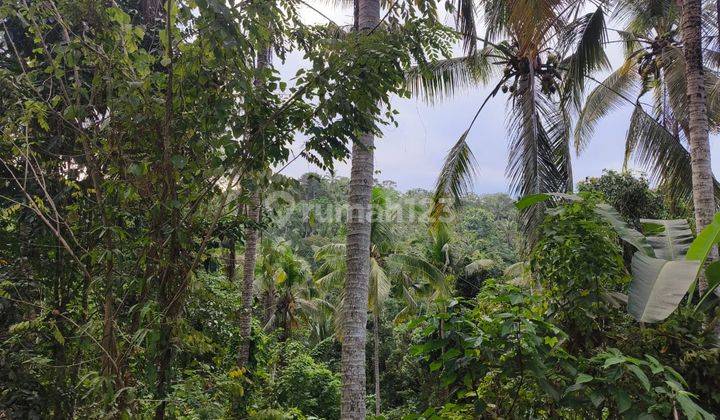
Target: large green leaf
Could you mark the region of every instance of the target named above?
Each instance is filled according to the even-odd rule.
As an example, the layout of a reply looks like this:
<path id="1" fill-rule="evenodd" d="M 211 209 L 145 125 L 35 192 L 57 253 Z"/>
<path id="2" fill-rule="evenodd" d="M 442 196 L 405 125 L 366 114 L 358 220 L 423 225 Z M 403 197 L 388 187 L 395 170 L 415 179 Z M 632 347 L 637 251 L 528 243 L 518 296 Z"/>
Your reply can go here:
<path id="1" fill-rule="evenodd" d="M 639 251 L 647 256 L 655 257 L 655 252 L 645 236 L 636 230 L 632 228 L 625 222 L 617 211 L 610 205 L 603 203 L 596 204 L 595 212 L 608 222 L 618 234 L 620 238 L 634 247 Z"/>
<path id="2" fill-rule="evenodd" d="M 656 234 L 647 236 L 647 241 L 652 247 L 657 258 L 669 260 L 678 260 L 684 258 L 694 238 L 693 234 L 686 219 L 667 220 L 649 219 L 641 219 L 640 221 L 644 230 L 649 226 L 661 228 Z"/>
<path id="3" fill-rule="evenodd" d="M 704 262 L 713 247 L 718 241 L 720 237 L 720 213 L 715 215 L 713 222 L 702 230 L 698 235 L 689 248 L 686 254 L 686 259 L 689 260 Z"/>
<path id="4" fill-rule="evenodd" d="M 695 306 L 696 310 L 700 308 L 710 296 L 718 294 L 718 286 L 720 286 L 720 261 L 714 261 L 707 266 L 705 270 L 705 277 L 709 286 Z"/>
<path id="5" fill-rule="evenodd" d="M 712 248 L 717 244 L 720 239 L 720 212 L 714 216 L 713 222 L 703 229 L 698 235 L 696 239 L 691 245 L 686 255 L 686 260 L 695 260 L 704 263 Z M 698 309 L 713 293 L 717 294 L 718 288 L 720 284 L 717 273 L 719 271 L 713 262 L 707 269 L 706 274 L 708 282 L 708 288 L 700 298 L 700 300 L 696 306 Z M 691 296 L 694 292 L 695 286 L 694 284 L 691 290 Z"/>
<path id="6" fill-rule="evenodd" d="M 677 307 L 687 292 L 690 286 L 696 277 L 702 264 L 698 261 L 687 260 L 671 261 L 651 257 L 636 251 L 632 261 L 633 280 L 630 285 L 628 297 L 628 311 L 639 322 L 659 322 L 668 317 Z"/>

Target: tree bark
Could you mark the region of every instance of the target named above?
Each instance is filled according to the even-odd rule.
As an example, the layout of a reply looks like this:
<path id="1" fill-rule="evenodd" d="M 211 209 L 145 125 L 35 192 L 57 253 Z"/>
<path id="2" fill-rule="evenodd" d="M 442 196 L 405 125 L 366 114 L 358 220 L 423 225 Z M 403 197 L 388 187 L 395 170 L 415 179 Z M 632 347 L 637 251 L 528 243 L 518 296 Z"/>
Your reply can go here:
<path id="1" fill-rule="evenodd" d="M 363 420 L 366 414 L 365 397 L 366 380 L 365 359 L 366 332 L 370 261 L 371 202 L 374 168 L 374 135 L 365 133 L 352 145 L 351 174 L 349 189 L 349 206 L 347 226 L 346 280 L 345 290 L 342 350 L 341 358 L 342 384 L 341 418 L 345 420 Z M 380 0 L 355 0 L 354 17 L 356 31 L 371 32 L 379 22 Z"/>
<path id="2" fill-rule="evenodd" d="M 379 359 L 380 355 L 379 334 L 379 329 L 380 317 L 377 308 L 374 312 L 373 328 L 374 350 L 374 372 L 375 394 L 375 415 L 380 417 L 381 409 L 380 380 L 380 370 L 379 368 L 380 364 Z"/>
<path id="3" fill-rule="evenodd" d="M 264 313 L 263 320 L 263 325 L 267 333 L 273 331 L 274 327 L 270 322 L 275 314 L 276 310 L 276 292 L 273 281 L 267 288 L 269 289 L 265 292 L 263 302 Z"/>
<path id="4" fill-rule="evenodd" d="M 256 262 L 256 256 L 259 233 L 257 229 L 251 226 L 246 231 L 244 260 L 243 264 L 242 307 L 239 321 L 241 342 L 238 353 L 237 366 L 242 367 L 249 361 L 251 332 L 253 292 L 254 274 Z M 250 220 L 256 223 L 260 221 L 260 199 L 259 186 L 257 186 L 253 194 L 248 214 Z M 272 49 L 269 47 L 259 49 L 256 59 L 256 69 L 264 69 L 270 65 Z M 265 81 L 260 77 L 256 77 L 254 84 L 255 88 L 259 88 Z"/>
<path id="5" fill-rule="evenodd" d="M 241 367 L 245 366 L 249 360 L 252 316 L 253 290 L 254 276 L 258 238 L 258 231 L 255 226 L 251 226 L 246 229 L 245 238 L 245 246 L 243 266 L 242 301 L 242 305 L 239 322 L 240 332 L 240 347 L 238 353 L 237 365 Z M 251 203 L 248 212 L 249 219 L 253 222 L 259 222 L 260 206 L 260 200 L 258 188 L 253 194 Z"/>
<path id="6" fill-rule="evenodd" d="M 230 283 L 234 282 L 236 273 L 236 262 L 237 258 L 236 251 L 236 241 L 233 239 L 227 241 L 227 249 L 225 253 L 225 269 L 227 278 Z"/>
<path id="7" fill-rule="evenodd" d="M 698 232 L 711 223 L 715 212 L 714 187 L 709 144 L 706 94 L 704 84 L 704 72 L 702 56 L 702 39 L 701 35 L 702 9 L 701 0 L 680 0 L 682 11 L 681 33 L 684 45 L 684 53 L 686 64 L 685 74 L 687 83 L 687 90 L 689 113 L 689 140 L 691 159 L 693 194 L 693 200 L 696 223 L 696 227 Z M 700 278 L 699 289 L 701 293 L 708 287 L 705 278 Z M 711 258 L 716 258 L 718 252 L 714 249 Z"/>
<path id="8" fill-rule="evenodd" d="M 142 0 L 140 5 L 141 11 L 144 21 L 148 25 L 154 25 L 157 18 L 161 15 L 162 11 L 162 0 Z"/>
<path id="9" fill-rule="evenodd" d="M 374 137 L 365 133 L 354 145 L 352 150 L 351 177 L 349 188 L 349 209 L 347 226 L 347 253 L 346 257 L 347 273 L 345 288 L 344 312 L 342 350 L 342 396 L 341 419 L 365 419 L 365 389 L 366 383 L 365 356 L 369 269 L 370 247 L 370 221 L 371 207 L 370 202 L 374 168 L 373 151 Z"/>

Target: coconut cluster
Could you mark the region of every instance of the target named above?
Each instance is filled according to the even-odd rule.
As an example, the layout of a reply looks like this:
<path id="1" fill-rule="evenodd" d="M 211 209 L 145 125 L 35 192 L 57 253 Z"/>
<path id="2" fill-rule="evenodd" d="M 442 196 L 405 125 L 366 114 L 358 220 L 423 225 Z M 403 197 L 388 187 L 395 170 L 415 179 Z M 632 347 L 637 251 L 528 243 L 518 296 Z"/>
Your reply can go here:
<path id="1" fill-rule="evenodd" d="M 519 79 L 523 76 L 529 75 L 532 69 L 532 74 L 540 80 L 542 92 L 548 95 L 552 95 L 558 91 L 561 80 L 561 75 L 558 68 L 559 62 L 558 56 L 554 54 L 548 54 L 544 59 L 538 55 L 534 60 L 530 60 L 524 57 L 518 57 L 514 56 L 508 59 L 507 63 L 503 71 L 506 80 L 514 80 L 511 84 L 503 84 L 501 88 L 502 92 L 514 94 L 517 91 Z"/>

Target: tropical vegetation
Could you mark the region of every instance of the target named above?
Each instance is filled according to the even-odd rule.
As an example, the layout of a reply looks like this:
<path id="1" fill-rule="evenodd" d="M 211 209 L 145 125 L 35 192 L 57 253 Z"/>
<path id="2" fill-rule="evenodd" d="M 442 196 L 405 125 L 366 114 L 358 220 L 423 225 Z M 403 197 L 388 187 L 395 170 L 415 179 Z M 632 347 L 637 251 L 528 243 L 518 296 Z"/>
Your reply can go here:
<path id="1" fill-rule="evenodd" d="M 352 26 L 340 25 L 323 12 L 328 6 L 300 0 L 4 0 L 0 7 L 0 418 L 218 418 L 283 419 L 658 418 L 714 419 L 720 411 L 720 215 L 716 201 L 720 188 L 712 173 L 710 142 L 720 126 L 720 3 L 696 0 L 533 0 L 355 1 Z M 388 126 L 399 123 L 396 98 L 417 97 L 432 104 L 472 89 L 485 92 L 471 121 L 460 121 L 433 189 L 401 189 L 374 169 L 375 146 Z M 475 194 L 482 173 L 473 154 L 472 129 L 483 124 L 483 111 L 498 97 L 504 98 L 507 119 L 508 193 Z M 572 157 L 603 137 L 596 129 L 601 118 L 629 103 L 624 165 L 577 182 Z M 285 169 L 301 158 L 319 169 L 296 178 L 286 176 Z M 342 161 L 349 162 L 349 177 L 336 175 Z M 615 64 L 611 48 L 622 45 L 623 57 Z"/>

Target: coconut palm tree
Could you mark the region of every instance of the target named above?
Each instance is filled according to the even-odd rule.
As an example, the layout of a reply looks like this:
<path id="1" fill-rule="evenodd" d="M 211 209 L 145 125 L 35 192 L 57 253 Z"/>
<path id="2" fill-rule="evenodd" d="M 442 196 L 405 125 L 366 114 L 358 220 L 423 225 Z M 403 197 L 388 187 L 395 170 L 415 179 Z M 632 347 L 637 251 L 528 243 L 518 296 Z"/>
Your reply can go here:
<path id="1" fill-rule="evenodd" d="M 260 222 L 260 213 L 261 209 L 259 185 L 255 185 L 255 189 L 252 193 L 247 215 L 250 223 L 245 233 L 245 246 L 243 268 L 242 293 L 242 307 L 239 319 L 240 335 L 241 340 L 237 363 L 241 367 L 246 363 L 249 357 L 252 316 L 253 288 L 257 247 L 259 233 L 256 224 Z M 266 82 L 262 77 L 262 70 L 268 68 L 271 63 L 271 47 L 261 47 L 257 53 L 255 65 L 257 75 L 254 81 L 255 88 L 259 88 Z"/>
<path id="2" fill-rule="evenodd" d="M 347 224 L 347 250 L 346 255 L 347 273 L 345 289 L 342 353 L 341 352 L 342 379 L 341 418 L 353 420 L 365 419 L 365 354 L 368 289 L 368 282 L 370 266 L 371 197 L 374 169 L 374 137 L 372 133 L 362 133 L 352 147 L 351 172 L 348 201 L 349 205 L 349 212 Z M 354 11 L 355 31 L 369 33 L 380 23 L 380 0 L 356 0 Z"/>
<path id="3" fill-rule="evenodd" d="M 408 253 L 392 255 L 391 259 L 397 276 L 402 279 L 402 290 L 408 304 L 397 316 L 396 320 L 402 320 L 420 311 L 433 313 L 444 314 L 448 311 L 451 299 L 454 295 L 453 285 L 458 281 L 464 281 L 471 286 L 478 287 L 468 282 L 466 278 L 493 264 L 492 260 L 484 259 L 470 260 L 466 258 L 460 258 L 452 252 L 452 245 L 449 227 L 446 223 L 436 223 L 431 225 L 429 242 L 414 244 L 413 251 Z M 445 339 L 445 318 L 441 315 L 439 319 L 439 339 Z M 440 388 L 438 392 L 441 400 L 446 398 L 445 388 Z M 445 347 L 440 349 L 444 353 Z"/>
<path id="4" fill-rule="evenodd" d="M 713 177 L 710 159 L 707 106 L 703 60 L 702 21 L 702 0 L 682 0 L 682 6 L 681 33 L 683 41 L 683 48 L 686 65 L 685 72 L 687 84 L 689 141 L 691 161 L 694 211 L 697 229 L 702 229 L 711 223 L 716 209 L 715 204 Z M 706 282 L 701 280 L 700 285 L 701 294 L 707 287 Z"/>
<path id="5" fill-rule="evenodd" d="M 368 307 L 373 316 L 373 338 L 374 342 L 373 359 L 375 395 L 375 407 L 376 415 L 380 415 L 381 409 L 379 345 L 380 341 L 379 330 L 383 306 L 390 292 L 391 284 L 384 268 L 384 260 L 392 248 L 392 230 L 389 224 L 379 216 L 384 214 L 387 207 L 387 199 L 385 190 L 380 187 L 374 187 L 372 191 L 371 204 L 375 217 L 371 220 L 369 288 L 368 293 Z M 316 251 L 315 258 L 320 264 L 316 272 L 318 284 L 329 293 L 337 289 L 347 274 L 347 268 L 346 261 L 347 249 L 345 244 L 335 243 L 323 246 Z M 345 323 L 344 302 L 346 295 L 342 293 L 337 296 L 326 296 L 326 300 L 337 300 L 336 307 L 336 322 L 339 327 Z M 344 331 L 338 327 L 338 333 L 341 338 Z"/>
<path id="6" fill-rule="evenodd" d="M 674 0 L 656 0 L 642 4 L 630 1 L 619 2 L 613 14 L 617 20 L 624 23 L 624 28 L 619 33 L 625 44 L 625 60 L 622 65 L 594 88 L 588 96 L 580 113 L 575 131 L 575 147 L 579 154 L 586 148 L 598 121 L 623 103 L 631 103 L 635 108 L 631 116 L 626 144 L 625 165 L 631 157 L 676 201 L 691 202 L 693 194 L 691 155 L 684 145 L 689 139 L 689 105 L 685 78 L 686 62 L 678 35 L 680 10 Z M 711 127 L 717 127 L 720 123 L 720 101 L 715 100 L 719 80 L 716 72 L 705 66 L 705 85 L 710 93 L 707 112 Z M 713 180 L 714 195 L 720 194 L 720 185 Z"/>
<path id="7" fill-rule="evenodd" d="M 411 92 L 429 101 L 445 98 L 464 88 L 488 84 L 494 78 L 492 91 L 482 102 L 472 121 L 449 152 L 437 181 L 433 213 L 435 219 L 444 212 L 448 199 L 457 202 L 471 187 L 475 162 L 467 141 L 471 129 L 489 100 L 502 92 L 508 97 L 509 160 L 506 172 L 511 180 L 511 191 L 521 196 L 543 192 L 563 192 L 572 190 L 572 174 L 569 145 L 570 131 L 570 109 L 578 104 L 590 72 L 610 66 L 602 46 L 606 37 L 604 8 L 599 5 L 593 13 L 581 14 L 586 2 L 564 1 L 513 1 L 481 0 L 474 4 L 469 0 L 460 0 L 456 10 L 458 28 L 464 37 L 467 56 L 437 62 L 430 71 L 417 69 L 408 73 L 408 82 Z M 523 213 L 523 228 L 528 238 L 542 216 L 542 209 L 535 208 Z M 483 20 L 488 29 L 485 39 L 478 38 L 476 20 Z M 476 40 L 482 41 L 484 47 L 478 51 Z"/>
<path id="8" fill-rule="evenodd" d="M 380 416 L 381 408 L 380 375 L 380 337 L 379 330 L 383 306 L 390 293 L 391 282 L 383 266 L 384 257 L 377 246 L 373 245 L 371 249 L 369 280 L 368 306 L 373 318 L 373 364 L 375 395 L 375 414 Z M 318 276 L 318 284 L 325 290 L 337 290 L 337 285 L 346 277 L 346 244 L 330 244 L 319 248 L 316 253 L 316 260 L 321 264 L 317 272 Z M 344 321 L 345 316 L 343 312 L 345 297 L 341 294 L 334 298 L 339 301 L 334 305 L 335 311 L 336 326 L 341 327 Z M 342 339 L 342 332 L 340 328 L 336 328 L 336 334 Z"/>
<path id="9" fill-rule="evenodd" d="M 255 286 L 263 302 L 271 302 L 270 306 L 264 307 L 266 321 L 264 327 L 265 331 L 273 331 L 280 328 L 280 341 L 285 341 L 299 326 L 302 321 L 306 322 L 312 319 L 323 303 L 318 297 L 317 288 L 313 280 L 311 267 L 307 261 L 297 255 L 291 246 L 283 240 L 263 239 L 261 246 L 262 252 L 258 267 L 258 274 Z"/>

